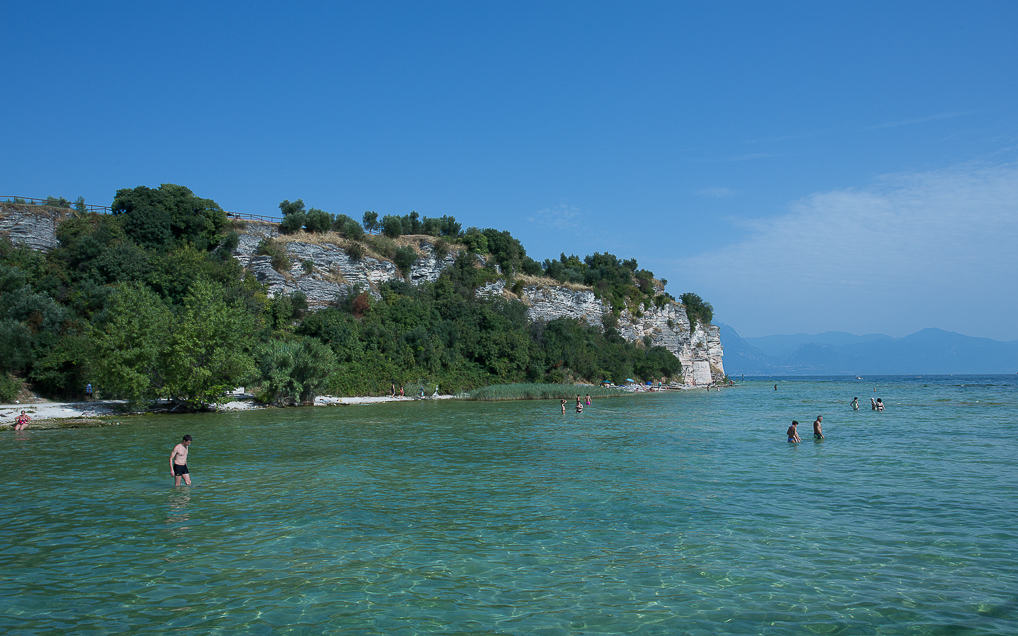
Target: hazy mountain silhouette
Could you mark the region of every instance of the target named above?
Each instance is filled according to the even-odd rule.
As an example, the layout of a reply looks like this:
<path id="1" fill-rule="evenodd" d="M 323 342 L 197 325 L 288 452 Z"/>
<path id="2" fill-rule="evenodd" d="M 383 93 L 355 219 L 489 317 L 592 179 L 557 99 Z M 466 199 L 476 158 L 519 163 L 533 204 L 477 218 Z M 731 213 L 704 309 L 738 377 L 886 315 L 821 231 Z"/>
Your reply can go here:
<path id="1" fill-rule="evenodd" d="M 728 375 L 813 375 L 1011 373 L 1018 371 L 1018 341 L 1006 342 L 968 336 L 935 328 L 928 328 L 900 338 L 879 334 L 855 335 L 842 332 L 830 332 L 819 334 L 801 334 L 743 338 L 732 328 L 721 324 L 721 339 L 725 349 L 724 364 Z"/>

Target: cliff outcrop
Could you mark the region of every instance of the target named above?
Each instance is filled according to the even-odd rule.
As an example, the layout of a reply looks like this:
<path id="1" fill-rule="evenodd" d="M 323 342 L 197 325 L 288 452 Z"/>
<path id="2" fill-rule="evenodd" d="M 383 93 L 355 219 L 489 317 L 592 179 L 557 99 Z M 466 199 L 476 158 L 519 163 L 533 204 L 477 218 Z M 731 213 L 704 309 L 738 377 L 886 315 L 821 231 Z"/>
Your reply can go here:
<path id="1" fill-rule="evenodd" d="M 376 296 L 381 283 L 404 278 L 392 261 L 371 252 L 354 259 L 347 241 L 334 234 L 318 235 L 299 234 L 280 236 L 277 224 L 249 221 L 238 225 L 239 242 L 233 256 L 268 288 L 270 294 L 303 292 L 310 308 L 323 307 L 359 288 Z M 719 327 L 691 324 L 682 304 L 673 301 L 660 306 L 642 306 L 634 313 L 624 309 L 614 322 L 619 334 L 630 341 L 663 347 L 680 359 L 684 383 L 691 386 L 706 385 L 724 378 L 723 353 Z M 566 317 L 578 319 L 596 327 L 603 327 L 606 317 L 612 322 L 610 309 L 592 290 L 576 285 L 565 285 L 552 279 L 524 277 L 525 283 L 517 295 L 507 290 L 504 278 L 478 289 L 479 294 L 518 298 L 527 305 L 530 319 L 536 321 Z M 57 247 L 56 226 L 71 211 L 37 206 L 3 203 L 0 207 L 0 236 L 7 236 L 14 242 L 44 251 Z M 405 279 L 415 284 L 437 280 L 442 271 L 453 264 L 458 253 L 454 248 L 439 258 L 431 237 L 400 237 L 399 244 L 412 247 L 419 255 Z M 274 269 L 270 255 L 259 254 L 259 245 L 268 238 L 284 250 L 291 266 L 281 271 Z"/>
<path id="2" fill-rule="evenodd" d="M 52 207 L 22 204 L 2 203 L 0 207 L 0 236 L 9 237 L 13 243 L 25 245 L 36 250 L 47 251 L 57 246 L 56 227 L 59 222 L 71 214 L 70 210 Z"/>
<path id="3" fill-rule="evenodd" d="M 268 223 L 248 223 L 241 233 L 235 257 L 275 294 L 301 291 L 307 296 L 309 307 L 324 307 L 357 287 L 376 296 L 379 284 L 402 277 L 395 265 L 387 259 L 369 254 L 354 260 L 344 248 L 344 240 L 335 235 L 279 235 L 275 225 Z M 636 316 L 624 309 L 618 317 L 616 328 L 626 340 L 664 347 L 681 361 L 684 384 L 701 387 L 724 378 L 723 353 L 719 328 L 715 326 L 691 325 L 682 303 L 670 302 L 661 307 L 643 307 Z M 535 280 L 526 276 L 527 282 L 517 296 L 507 289 L 503 278 L 478 289 L 479 295 L 517 297 L 527 305 L 530 319 L 536 321 L 567 317 L 581 320 L 595 327 L 602 327 L 611 310 L 592 290 L 574 285 L 565 285 L 551 279 Z M 436 280 L 455 260 L 457 252 L 453 251 L 437 259 L 431 237 L 401 237 L 402 244 L 412 246 L 419 253 L 418 261 L 411 266 L 407 279 L 414 284 Z M 268 256 L 258 254 L 258 246 L 264 239 L 272 239 L 283 245 L 292 266 L 282 273 L 273 269 Z"/>

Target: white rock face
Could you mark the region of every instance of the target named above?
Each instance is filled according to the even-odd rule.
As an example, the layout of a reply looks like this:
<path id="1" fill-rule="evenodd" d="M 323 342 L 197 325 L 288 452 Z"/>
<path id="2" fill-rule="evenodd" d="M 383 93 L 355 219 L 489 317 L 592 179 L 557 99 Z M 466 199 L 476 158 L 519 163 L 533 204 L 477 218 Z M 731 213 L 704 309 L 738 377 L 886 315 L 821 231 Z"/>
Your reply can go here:
<path id="1" fill-rule="evenodd" d="M 309 307 L 313 308 L 326 306 L 358 287 L 377 297 L 377 287 L 383 283 L 402 278 L 393 262 L 366 256 L 359 260 L 352 259 L 343 248 L 336 244 L 290 241 L 281 242 L 292 264 L 288 271 L 281 274 L 272 268 L 269 256 L 255 254 L 261 240 L 279 238 L 277 226 L 269 223 L 248 223 L 240 235 L 240 240 L 234 256 L 262 282 L 268 286 L 270 295 L 300 291 L 306 295 Z M 436 281 L 443 270 L 454 262 L 456 254 L 448 254 L 438 260 L 430 243 L 424 242 L 420 245 L 421 257 L 410 269 L 408 280 L 415 284 Z"/>
<path id="2" fill-rule="evenodd" d="M 691 331 L 685 308 L 680 303 L 670 302 L 661 307 L 653 307 L 644 310 L 640 316 L 634 316 L 626 309 L 619 316 L 617 329 L 625 339 L 634 342 L 643 342 L 649 337 L 651 346 L 661 346 L 674 354 L 681 362 L 684 383 L 691 386 L 703 386 L 722 379 L 724 375 L 719 327 L 712 326 L 706 329 L 699 325 Z M 533 320 L 550 320 L 562 317 L 569 317 L 583 320 L 593 326 L 601 327 L 603 319 L 610 309 L 589 290 L 574 290 L 559 286 L 525 286 L 523 292 L 524 302 L 529 305 L 528 316 Z"/>
<path id="3" fill-rule="evenodd" d="M 0 236 L 7 236 L 13 243 L 26 245 L 32 249 L 42 251 L 48 251 L 58 246 L 58 241 L 55 234 L 57 224 L 62 220 L 70 215 L 70 210 L 45 207 L 3 203 L 0 207 Z"/>
<path id="4" fill-rule="evenodd" d="M 567 317 L 582 320 L 592 326 L 601 328 L 606 306 L 589 290 L 575 290 L 561 286 L 542 286 L 530 285 L 523 288 L 523 300 L 528 306 L 528 316 L 533 321 L 548 321 L 558 318 Z"/>

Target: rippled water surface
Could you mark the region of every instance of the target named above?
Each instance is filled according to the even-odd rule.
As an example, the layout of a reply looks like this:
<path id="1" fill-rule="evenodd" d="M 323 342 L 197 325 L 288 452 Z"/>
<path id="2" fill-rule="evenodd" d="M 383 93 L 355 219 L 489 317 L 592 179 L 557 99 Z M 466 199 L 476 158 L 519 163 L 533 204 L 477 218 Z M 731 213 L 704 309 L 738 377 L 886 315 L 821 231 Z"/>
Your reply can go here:
<path id="1" fill-rule="evenodd" d="M 683 392 L 598 400 L 581 415 L 559 413 L 557 401 L 508 403 L 434 402 L 269 411 L 238 414 L 133 418 L 110 428 L 0 433 L 1 507 L 5 539 L 0 545 L 0 630 L 9 632 L 174 630 L 271 631 L 636 633 L 1018 633 L 1018 376 L 760 380 L 718 393 Z M 195 487 L 173 489 L 168 467 L 169 450 L 184 432 L 195 436 L 189 463 Z M 783 432 L 792 418 L 800 420 L 803 445 L 787 445 Z M 825 416 L 823 442 L 810 439 L 810 423 L 819 412 Z M 889 404 L 884 414 L 868 410 L 871 395 Z M 863 411 L 847 407 L 859 395 Z"/>

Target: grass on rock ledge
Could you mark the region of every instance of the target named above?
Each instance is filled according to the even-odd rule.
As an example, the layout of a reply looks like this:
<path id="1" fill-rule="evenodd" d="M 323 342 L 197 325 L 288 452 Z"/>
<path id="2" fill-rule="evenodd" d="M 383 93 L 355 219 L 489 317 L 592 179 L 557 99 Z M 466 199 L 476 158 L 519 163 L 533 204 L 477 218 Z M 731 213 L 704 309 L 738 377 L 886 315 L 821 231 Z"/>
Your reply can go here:
<path id="1" fill-rule="evenodd" d="M 474 400 L 494 401 L 505 400 L 564 399 L 575 399 L 576 395 L 585 396 L 589 394 L 593 397 L 611 397 L 628 395 L 627 392 L 614 388 L 605 388 L 600 386 L 569 384 L 535 383 L 517 383 L 496 385 L 475 389 L 467 394 L 467 399 Z"/>

